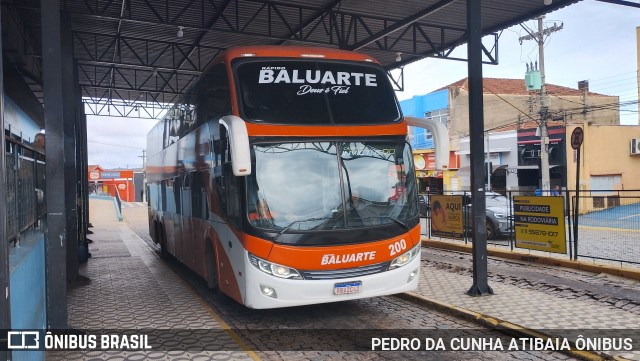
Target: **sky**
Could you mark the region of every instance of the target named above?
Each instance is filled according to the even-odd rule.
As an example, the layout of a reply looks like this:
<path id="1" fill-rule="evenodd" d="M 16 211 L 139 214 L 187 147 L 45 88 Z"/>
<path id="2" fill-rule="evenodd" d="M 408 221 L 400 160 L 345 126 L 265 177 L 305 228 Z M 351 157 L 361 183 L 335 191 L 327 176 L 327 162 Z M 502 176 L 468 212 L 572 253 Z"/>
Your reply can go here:
<path id="1" fill-rule="evenodd" d="M 577 88 L 577 81 L 588 80 L 591 92 L 621 97 L 619 102 L 631 104 L 621 109 L 621 124 L 638 124 L 638 109 L 636 27 L 640 26 L 640 8 L 612 4 L 591 0 L 585 0 L 549 14 L 545 17 L 545 27 L 563 24 L 563 29 L 548 36 L 544 44 L 546 83 Z M 106 169 L 142 167 L 143 152 L 146 142 L 146 134 L 158 120 L 87 116 L 88 164 L 97 164 Z M 400 101 L 419 95 L 426 94 L 461 79 L 467 77 L 467 62 L 427 58 L 404 67 L 404 91 L 395 93 Z M 497 78 L 523 78 L 526 71 L 526 63 L 535 62 L 538 56 L 537 42 L 531 40 L 520 43 L 518 39 L 528 33 L 518 25 L 502 31 L 499 41 L 499 65 L 483 65 L 483 76 Z M 461 47 L 451 54 L 466 57 L 466 47 Z M 523 23 L 530 29 L 537 30 L 537 21 L 533 20 Z"/>

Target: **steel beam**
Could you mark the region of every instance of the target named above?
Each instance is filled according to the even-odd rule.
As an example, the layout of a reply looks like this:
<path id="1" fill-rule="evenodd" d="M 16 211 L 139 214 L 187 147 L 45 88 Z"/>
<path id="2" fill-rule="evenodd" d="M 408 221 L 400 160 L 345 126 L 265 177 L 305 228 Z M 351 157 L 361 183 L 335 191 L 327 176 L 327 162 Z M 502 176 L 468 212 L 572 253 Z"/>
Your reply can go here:
<path id="1" fill-rule="evenodd" d="M 392 53 L 402 52 L 403 61 L 389 65 L 386 69 L 392 69 L 425 57 L 432 57 L 462 60 L 466 59 L 451 57 L 451 50 L 462 43 L 466 29 L 428 23 L 428 16 L 451 4 L 453 0 L 442 0 L 412 16 L 402 19 L 379 16 L 364 16 L 358 13 L 340 10 L 338 0 L 334 0 L 324 6 L 301 5 L 278 1 L 250 0 L 190 0 L 188 4 L 145 1 L 142 5 L 148 7 L 148 12 L 133 11 L 123 2 L 114 0 L 98 6 L 90 1 L 66 3 L 65 7 L 75 16 L 93 20 L 104 26 L 111 24 L 118 29 L 116 34 L 85 31 L 81 26 L 74 31 L 75 55 L 81 62 L 81 81 L 83 85 L 104 86 L 114 89 L 131 89 L 182 94 L 193 82 L 223 47 L 206 46 L 212 34 L 235 34 L 250 35 L 266 43 L 292 41 L 310 45 L 329 46 L 358 50 Z M 125 24 L 140 25 L 163 32 L 175 30 L 178 24 L 183 26 L 188 44 L 177 41 L 152 40 L 126 36 Z M 485 49 L 489 64 L 497 63 L 497 55 Z M 11 3 L 11 7 L 40 11 L 37 8 Z M 107 97 L 114 100 L 118 98 L 117 91 Z M 198 9 L 202 16 L 195 16 L 192 8 Z M 266 29 L 262 31 L 254 30 L 259 26 Z M 195 76 L 185 78 L 184 73 Z M 240 7 L 245 10 L 242 15 L 239 11 Z M 95 64 L 91 70 L 87 64 Z"/>
<path id="2" fill-rule="evenodd" d="M 78 140 L 76 118 L 75 86 L 78 82 L 75 78 L 72 41 L 71 18 L 67 13 L 61 13 L 61 42 L 63 102 L 64 161 L 64 172 L 65 186 L 64 190 L 65 200 L 66 234 L 67 241 L 66 245 L 67 255 L 66 263 L 67 269 L 67 281 L 74 284 L 77 280 L 79 271 L 78 248 L 79 241 L 78 234 L 78 204 L 77 206 L 79 176 L 77 168 L 77 157 L 76 150 Z"/>
<path id="3" fill-rule="evenodd" d="M 217 46 L 209 46 L 201 44 L 187 44 L 176 41 L 172 42 L 159 40 L 144 39 L 136 37 L 119 35 L 105 34 L 83 31 L 74 31 L 75 57 L 84 63 L 93 62 L 121 64 L 154 68 L 161 68 L 173 70 L 201 72 L 206 66 L 213 56 L 225 49 Z M 109 43 L 108 48 L 115 47 L 119 40 L 121 44 L 117 61 L 106 51 L 99 52 L 97 44 Z M 196 64 L 191 61 L 192 69 L 182 69 L 194 51 L 199 54 Z M 178 56 L 165 56 L 168 54 L 175 54 Z M 206 57 L 207 61 L 203 61 L 202 57 Z M 205 35 L 208 31 L 202 31 Z"/>
<path id="4" fill-rule="evenodd" d="M 360 14 L 346 11 L 327 10 L 328 7 L 312 7 L 273 1 L 233 0 L 235 8 L 251 6 L 250 4 L 261 4 L 249 19 L 240 20 L 237 12 L 229 12 L 218 17 L 213 25 L 202 19 L 196 22 L 190 17 L 169 19 L 171 10 L 167 7 L 157 8 L 151 3 L 146 3 L 155 15 L 154 21 L 144 14 L 130 13 L 122 17 L 110 15 L 121 10 L 113 7 L 108 13 L 88 6 L 84 8 L 77 6 L 70 10 L 76 15 L 97 21 L 105 21 L 117 23 L 124 22 L 141 25 L 175 28 L 179 23 L 186 30 L 201 32 L 217 32 L 250 35 L 259 38 L 283 42 L 293 40 L 316 45 L 335 46 L 334 36 L 344 42 L 341 47 L 348 49 L 361 49 L 366 45 L 387 37 L 394 32 L 409 25 L 418 25 L 424 28 L 446 29 L 452 31 L 464 32 L 465 29 L 430 24 L 421 20 L 456 0 L 443 0 L 406 19 L 372 16 L 364 16 Z M 246 30 L 253 21 L 267 21 L 267 29 L 260 32 Z M 296 34 L 313 23 L 315 19 L 319 20 L 305 35 L 292 39 L 292 34 Z M 299 24 L 292 23 L 290 19 L 282 14 L 299 13 Z M 456 43 L 456 41 L 449 41 L 440 45 L 443 50 Z M 275 24 L 289 30 L 287 33 L 277 33 Z M 410 48 L 415 47 L 411 39 L 406 39 L 413 44 L 404 49 L 402 53 L 411 53 Z M 395 51 L 378 45 L 382 51 Z M 356 34 L 367 34 L 366 38 L 359 38 Z M 324 22 L 324 26 L 318 26 L 318 22 Z"/>
<path id="5" fill-rule="evenodd" d="M 483 98 L 482 49 L 481 0 L 467 0 L 467 20 L 469 32 L 468 53 L 469 101 L 469 117 L 470 139 L 472 202 L 473 206 L 471 211 L 472 221 L 473 284 L 466 294 L 473 296 L 489 295 L 494 293 L 488 284 L 487 261 L 486 206 L 484 175 L 484 137 Z"/>
<path id="6" fill-rule="evenodd" d="M 84 110 L 84 105 L 82 101 L 81 88 L 78 82 L 78 73 L 77 60 L 74 60 L 73 69 L 74 86 L 73 101 L 75 112 L 75 123 L 76 131 L 75 135 L 76 143 L 76 176 L 78 180 L 77 185 L 77 198 L 79 202 L 77 207 L 78 211 L 77 229 L 78 241 L 78 260 L 81 264 L 87 261 L 89 255 L 88 242 L 86 238 L 89 220 L 88 215 L 88 169 L 86 116 Z M 78 278 L 84 277 L 79 275 Z"/>
<path id="7" fill-rule="evenodd" d="M 389 26 L 373 35 L 354 44 L 349 47 L 350 50 L 356 50 L 361 49 L 365 46 L 370 44 L 373 42 L 383 38 L 400 29 L 416 22 L 421 19 L 442 9 L 456 1 L 457 0 L 441 0 L 441 1 L 407 18 L 397 22 L 390 26 Z"/>
<path id="8" fill-rule="evenodd" d="M 100 88 L 109 90 L 132 91 L 172 94 L 183 94 L 198 78 L 200 74 L 192 73 L 180 73 L 178 77 L 172 78 L 176 75 L 176 71 L 165 71 L 134 68 L 125 68 L 116 67 L 116 85 L 110 84 L 109 74 L 111 67 L 107 65 L 87 64 L 79 64 L 79 71 L 81 75 L 79 82 L 82 87 L 87 88 Z M 83 93 L 84 97 L 90 94 Z"/>
<path id="9" fill-rule="evenodd" d="M 291 40 L 303 39 L 303 30 L 312 24 L 320 19 L 331 10 L 341 3 L 343 0 L 334 0 L 324 7 L 313 14 L 305 21 L 300 23 L 301 24 L 288 34 L 288 38 L 295 38 Z M 283 45 L 288 40 L 282 40 L 277 43 L 279 45 Z M 296 34 L 300 34 L 297 37 Z"/>
<path id="10" fill-rule="evenodd" d="M 63 84 L 63 59 L 62 50 L 63 44 L 61 18 L 58 0 L 41 0 L 41 4 L 43 72 L 43 83 L 46 139 L 46 192 L 47 216 L 47 229 L 45 233 L 46 293 L 46 313 L 48 329 L 65 329 L 67 325 L 67 304 L 66 300 L 67 280 L 67 254 L 66 245 L 68 241 L 67 235 L 65 169 L 64 94 L 65 88 Z M 72 184 L 76 180 L 68 179 Z"/>

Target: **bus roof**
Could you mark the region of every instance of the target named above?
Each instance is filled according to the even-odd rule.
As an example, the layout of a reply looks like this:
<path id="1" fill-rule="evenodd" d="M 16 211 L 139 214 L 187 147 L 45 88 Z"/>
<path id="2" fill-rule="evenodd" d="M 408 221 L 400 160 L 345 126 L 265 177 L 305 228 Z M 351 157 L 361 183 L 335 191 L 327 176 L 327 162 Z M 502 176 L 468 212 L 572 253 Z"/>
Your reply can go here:
<path id="1" fill-rule="evenodd" d="M 285 57 L 298 58 L 317 57 L 331 59 L 358 61 L 365 61 L 380 64 L 377 60 L 368 55 L 355 52 L 330 48 L 316 47 L 284 46 L 245 46 L 226 49 L 224 57 L 229 60 L 237 58 L 252 56 L 265 57 Z"/>

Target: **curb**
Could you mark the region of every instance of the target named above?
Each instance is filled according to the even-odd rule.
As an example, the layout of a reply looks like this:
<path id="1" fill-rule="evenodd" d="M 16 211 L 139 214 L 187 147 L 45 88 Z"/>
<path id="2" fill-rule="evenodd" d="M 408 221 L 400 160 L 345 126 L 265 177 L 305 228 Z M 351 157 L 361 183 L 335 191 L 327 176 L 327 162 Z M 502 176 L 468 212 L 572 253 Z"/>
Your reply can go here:
<path id="1" fill-rule="evenodd" d="M 627 267 L 616 267 L 587 263 L 580 261 L 566 260 L 540 256 L 524 253 L 491 249 L 487 249 L 488 256 L 538 263 L 546 265 L 557 266 L 574 269 L 597 273 L 605 273 L 617 276 L 636 280 L 640 280 L 640 269 L 634 269 Z M 472 249 L 471 245 L 456 244 L 452 243 L 434 240 L 422 236 L 422 245 L 427 247 L 462 252 L 471 253 Z"/>
<path id="2" fill-rule="evenodd" d="M 435 300 L 429 298 L 412 292 L 395 295 L 400 298 L 419 303 L 441 312 L 446 313 L 465 320 L 477 323 L 483 326 L 494 329 L 513 336 L 520 337 L 539 338 L 546 339 L 559 337 L 549 335 L 531 330 L 519 325 L 493 317 Z M 601 354 L 591 351 L 582 351 L 581 350 L 560 350 L 556 351 L 582 360 L 589 361 L 612 360 L 625 361 L 629 359 L 619 356 L 613 356 L 606 354 Z"/>

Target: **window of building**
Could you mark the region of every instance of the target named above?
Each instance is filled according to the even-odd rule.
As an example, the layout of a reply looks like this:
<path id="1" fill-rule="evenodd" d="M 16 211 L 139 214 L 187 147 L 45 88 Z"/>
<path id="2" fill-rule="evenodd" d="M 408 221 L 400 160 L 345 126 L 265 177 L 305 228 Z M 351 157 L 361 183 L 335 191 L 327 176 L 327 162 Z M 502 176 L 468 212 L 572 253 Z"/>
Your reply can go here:
<path id="1" fill-rule="evenodd" d="M 442 124 L 446 127 L 448 123 L 448 108 L 441 108 L 443 109 L 434 110 L 425 112 L 424 115 L 425 118 L 440 122 Z M 430 131 L 426 131 L 425 134 L 425 140 L 429 140 L 433 139 L 433 137 Z"/>

